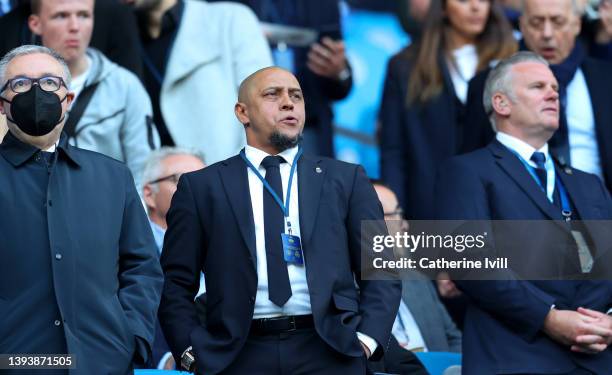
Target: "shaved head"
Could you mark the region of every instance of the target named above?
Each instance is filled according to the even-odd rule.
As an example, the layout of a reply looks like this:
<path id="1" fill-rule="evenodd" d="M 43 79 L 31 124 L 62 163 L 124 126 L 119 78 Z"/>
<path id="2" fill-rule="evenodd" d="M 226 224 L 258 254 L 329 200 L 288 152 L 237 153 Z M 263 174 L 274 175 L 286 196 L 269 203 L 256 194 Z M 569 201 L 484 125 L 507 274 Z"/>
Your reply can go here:
<path id="1" fill-rule="evenodd" d="M 305 106 L 302 91 L 297 78 L 290 72 L 284 69 L 276 67 L 268 67 L 259 70 L 244 79 L 239 88 L 238 101 L 235 106 L 235 113 L 239 121 L 244 125 L 248 144 L 272 155 L 276 154 L 299 143 L 305 120 Z"/>
<path id="2" fill-rule="evenodd" d="M 238 102 L 246 103 L 248 99 L 253 88 L 255 87 L 259 77 L 264 73 L 270 70 L 277 70 L 286 72 L 291 74 L 291 72 L 281 68 L 274 66 L 270 66 L 258 70 L 246 77 L 242 82 L 239 87 L 238 98 Z"/>

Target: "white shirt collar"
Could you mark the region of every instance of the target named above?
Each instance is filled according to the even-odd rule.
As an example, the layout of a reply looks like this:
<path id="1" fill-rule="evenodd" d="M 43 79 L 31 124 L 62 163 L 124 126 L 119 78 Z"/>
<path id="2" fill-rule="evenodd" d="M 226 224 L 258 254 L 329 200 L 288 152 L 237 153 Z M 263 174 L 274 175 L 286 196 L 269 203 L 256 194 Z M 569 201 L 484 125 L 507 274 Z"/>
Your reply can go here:
<path id="1" fill-rule="evenodd" d="M 255 166 L 259 169 L 262 161 L 266 157 L 271 155 L 266 152 L 249 145 L 245 145 L 245 154 L 248 160 Z M 276 155 L 282 157 L 288 163 L 290 167 L 292 166 L 298 151 L 299 146 L 295 146 L 286 150 Z"/>
<path id="2" fill-rule="evenodd" d="M 498 131 L 496 135 L 496 139 L 505 146 L 519 154 L 524 160 L 531 164 L 533 164 L 531 157 L 534 152 L 537 151 L 544 153 L 547 161 L 549 159 L 548 144 L 544 144 L 544 146 L 539 149 L 536 149 L 527 143 L 515 137 L 503 132 Z"/>
<path id="3" fill-rule="evenodd" d="M 59 140 L 57 141 L 48 148 L 42 151 L 49 152 L 55 152 L 56 149 L 59 142 Z"/>

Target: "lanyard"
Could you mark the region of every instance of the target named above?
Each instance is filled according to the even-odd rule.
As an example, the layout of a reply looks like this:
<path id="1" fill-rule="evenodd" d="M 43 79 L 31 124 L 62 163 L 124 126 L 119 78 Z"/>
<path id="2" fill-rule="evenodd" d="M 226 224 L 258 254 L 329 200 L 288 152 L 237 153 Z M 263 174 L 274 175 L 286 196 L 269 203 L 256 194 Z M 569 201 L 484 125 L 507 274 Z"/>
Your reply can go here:
<path id="1" fill-rule="evenodd" d="M 565 220 L 568 222 L 572 219 L 571 218 L 572 213 L 571 208 L 567 194 L 566 190 L 561 182 L 558 177 L 556 179 L 559 192 L 561 207 L 562 205 L 562 214 Z"/>
<path id="2" fill-rule="evenodd" d="M 291 191 L 292 182 L 295 171 L 299 160 L 303 152 L 302 148 L 300 147 L 292 165 L 289 177 L 287 189 L 286 203 L 283 204 L 282 200 L 272 188 L 262 175 L 261 175 L 257 169 L 248 159 L 245 154 L 245 150 L 243 149 L 241 150 L 240 155 L 247 165 L 262 182 L 267 191 L 271 194 L 274 199 L 283 211 L 285 218 L 289 218 L 289 207 Z"/>
<path id="3" fill-rule="evenodd" d="M 549 201 L 553 202 L 553 195 L 555 184 L 558 188 L 563 218 L 569 222 L 571 219 L 572 212 L 566 190 L 555 172 L 554 165 L 552 162 L 552 158 L 547 157 L 546 162 L 547 184 L 546 193 Z M 532 166 L 527 163 L 520 155 L 513 150 L 510 150 L 516 155 L 526 168 L 529 173 L 543 191 L 544 189 Z"/>

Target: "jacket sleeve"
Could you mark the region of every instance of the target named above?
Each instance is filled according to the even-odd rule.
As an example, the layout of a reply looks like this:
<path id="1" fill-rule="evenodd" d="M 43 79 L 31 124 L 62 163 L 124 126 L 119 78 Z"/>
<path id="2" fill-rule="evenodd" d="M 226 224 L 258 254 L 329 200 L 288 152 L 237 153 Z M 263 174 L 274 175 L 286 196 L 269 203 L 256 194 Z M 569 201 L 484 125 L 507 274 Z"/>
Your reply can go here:
<path id="1" fill-rule="evenodd" d="M 135 75 L 123 69 L 122 74 L 123 84 L 127 86 L 125 101 L 125 111 L 124 120 L 120 130 L 120 140 L 125 161 L 134 176 L 137 191 L 140 192 L 143 184 L 142 175 L 144 165 L 150 153 L 160 145 L 160 140 L 155 126 L 152 121 L 152 107 L 150 99 L 144 87 Z"/>
<path id="2" fill-rule="evenodd" d="M 354 174 L 352 188 L 349 200 L 349 208 L 347 223 L 349 245 L 352 267 L 356 275 L 356 279 L 360 289 L 360 299 L 359 312 L 362 319 L 356 330 L 376 340 L 378 346 L 370 359 L 377 360 L 381 356 L 388 346 L 392 327 L 397 314 L 401 297 L 401 282 L 393 278 L 382 280 L 366 280 L 361 272 L 363 267 L 368 268 L 367 264 L 362 264 L 362 251 L 366 252 L 372 248 L 372 239 L 370 234 L 362 230 L 363 221 L 369 221 L 373 225 L 381 225 L 380 229 L 375 227 L 375 232 L 387 234 L 382 208 L 377 196 L 362 167 L 356 167 Z M 365 255 L 364 259 L 370 258 Z"/>
<path id="3" fill-rule="evenodd" d="M 118 297 L 127 318 L 128 323 L 136 339 L 136 363 L 145 363 L 150 356 L 152 344 L 154 338 L 156 321 L 156 314 L 159 303 L 163 280 L 163 276 L 159 262 L 158 251 L 145 213 L 140 199 L 133 184 L 133 178 L 126 169 L 124 183 L 126 187 L 126 196 L 121 233 L 119 241 L 119 263 L 118 268 L 119 288 Z"/>
<path id="4" fill-rule="evenodd" d="M 200 325 L 196 312 L 194 301 L 199 288 L 204 246 L 203 231 L 196 207 L 195 196 L 188 175 L 183 175 L 180 179 L 167 216 L 168 229 L 165 235 L 161 261 L 165 276 L 165 280 L 159 312 L 160 323 L 166 339 L 174 357 L 178 361 L 182 352 L 191 345 L 190 335 L 194 328 Z"/>
<path id="5" fill-rule="evenodd" d="M 401 206 L 406 208 L 405 186 L 406 188 L 406 159 L 404 150 L 405 146 L 404 121 L 405 94 L 401 88 L 400 77 L 398 77 L 397 66 L 392 59 L 388 64 L 379 116 L 379 126 L 380 162 L 381 178 L 394 192 L 397 196 Z"/>

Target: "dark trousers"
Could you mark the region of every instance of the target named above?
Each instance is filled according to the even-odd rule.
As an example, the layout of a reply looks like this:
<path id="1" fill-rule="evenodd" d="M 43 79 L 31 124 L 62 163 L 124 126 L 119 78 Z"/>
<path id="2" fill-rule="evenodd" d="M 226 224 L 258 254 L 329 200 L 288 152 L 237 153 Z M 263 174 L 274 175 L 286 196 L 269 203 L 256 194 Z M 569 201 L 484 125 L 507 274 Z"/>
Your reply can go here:
<path id="1" fill-rule="evenodd" d="M 314 329 L 302 329 L 289 333 L 261 336 L 250 335 L 245 345 L 234 362 L 221 374 L 226 375 L 307 375 L 351 375 L 366 374 L 366 360 L 365 356 L 357 358 L 344 355 L 335 351 L 321 339 Z"/>

